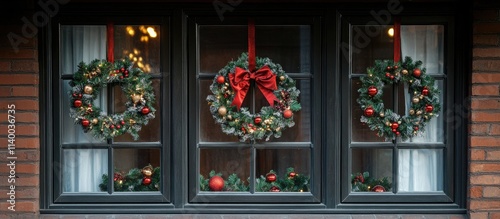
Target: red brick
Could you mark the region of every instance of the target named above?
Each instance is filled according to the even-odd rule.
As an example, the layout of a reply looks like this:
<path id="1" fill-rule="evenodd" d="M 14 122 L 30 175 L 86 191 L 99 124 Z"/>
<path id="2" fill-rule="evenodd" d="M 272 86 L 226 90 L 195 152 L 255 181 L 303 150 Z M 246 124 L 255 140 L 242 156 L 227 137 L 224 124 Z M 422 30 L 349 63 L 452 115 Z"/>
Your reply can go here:
<path id="1" fill-rule="evenodd" d="M 496 99 L 483 99 L 473 98 L 471 102 L 471 108 L 474 109 L 499 109 L 500 107 L 500 100 Z"/>
<path id="2" fill-rule="evenodd" d="M 16 186 L 14 191 L 15 191 L 16 200 L 19 199 L 35 199 L 39 198 L 39 190 L 35 188 L 27 187 L 29 188 Z M 2 200 L 6 200 L 11 196 L 6 194 L 11 192 L 10 191 L 9 188 L 5 188 L 5 190 L 0 190 L 0 199 Z"/>
<path id="3" fill-rule="evenodd" d="M 499 95 L 499 85 L 497 84 L 493 85 L 472 85 L 472 95 L 483 96 L 494 96 Z"/>
<path id="4" fill-rule="evenodd" d="M 499 40 L 498 35 L 474 35 L 473 38 L 473 44 L 476 45 L 494 46 L 498 45 L 499 44 Z"/>
<path id="5" fill-rule="evenodd" d="M 469 197 L 472 198 L 478 198 L 482 197 L 483 191 L 483 187 L 479 186 L 474 186 L 469 189 Z"/>
<path id="6" fill-rule="evenodd" d="M 13 61 L 11 65 L 11 71 L 16 72 L 38 72 L 38 62 L 31 60 L 16 60 L 18 61 Z"/>
<path id="7" fill-rule="evenodd" d="M 34 49 L 19 49 L 19 51 L 17 53 L 11 48 L 7 49 L 1 49 L 0 52 L 0 59 L 36 59 L 37 53 L 38 52 Z"/>
<path id="8" fill-rule="evenodd" d="M 40 144 L 39 143 L 39 138 L 37 137 L 20 137 L 15 139 L 15 143 L 16 149 L 32 149 L 39 148 Z M 5 149 L 7 148 L 7 144 L 0 144 L 0 149 Z M 0 140 L 0 142 L 7 142 L 7 138 L 3 137 L 1 137 Z"/>
<path id="9" fill-rule="evenodd" d="M 29 150 L 19 149 L 15 150 L 15 154 L 14 155 L 10 155 L 8 154 L 6 149 L 4 149 L 0 150 L 0 152 L 3 154 L 0 154 L 0 158 L 1 158 L 6 161 L 8 156 L 13 156 L 17 157 L 16 161 L 23 161 L 36 162 L 40 160 L 40 154 L 38 150 Z"/>
<path id="10" fill-rule="evenodd" d="M 14 128 L 16 129 L 10 129 L 13 130 L 16 132 L 14 134 L 17 136 L 38 136 L 39 134 L 39 126 L 34 124 L 16 124 Z M 0 125 L 0 136 L 2 136 L 6 137 L 7 134 L 9 129 L 7 124 L 3 124 L 5 125 Z"/>
<path id="11" fill-rule="evenodd" d="M 17 186 L 24 187 L 22 186 L 31 187 L 39 187 L 39 176 L 37 175 L 25 176 L 27 175 L 20 175 L 19 178 L 16 178 L 16 183 L 15 181 L 16 188 Z M 7 180 L 0 180 L 0 186 L 5 187 L 10 186 L 10 185 Z"/>
<path id="12" fill-rule="evenodd" d="M 484 22 L 486 23 L 474 23 L 473 28 L 473 32 L 476 33 L 500 33 L 500 23 L 488 23 Z"/>
<path id="13" fill-rule="evenodd" d="M 476 20 L 483 20 L 494 21 L 498 21 L 498 10 L 475 10 L 473 14 L 473 19 Z"/>
<path id="14" fill-rule="evenodd" d="M 18 110 L 38 110 L 39 108 L 39 102 L 38 100 L 22 99 L 14 100 L 2 99 L 4 100 L 0 100 L 0 110 L 6 110 L 8 109 L 8 105 L 13 104 L 15 105 L 16 114 Z"/>
<path id="15" fill-rule="evenodd" d="M 500 48 L 474 48 L 473 51 L 473 57 L 499 57 L 500 55 Z"/>
<path id="16" fill-rule="evenodd" d="M 472 79 L 472 83 L 495 83 L 500 82 L 500 73 L 473 73 Z M 500 56 L 500 48 L 497 50 L 499 50 L 497 55 Z"/>
<path id="17" fill-rule="evenodd" d="M 500 187 L 488 187 L 488 186 L 483 188 L 483 196 L 486 197 L 500 197 Z"/>
<path id="18" fill-rule="evenodd" d="M 491 210 L 495 209 L 496 210 L 500 210 L 500 201 L 494 200 L 495 201 L 485 200 L 471 200 L 470 203 L 470 209 L 472 210 L 476 210 L 480 209 L 485 210 Z"/>
<path id="19" fill-rule="evenodd" d="M 470 212 L 470 219 L 488 219 L 488 212 Z"/>
<path id="20" fill-rule="evenodd" d="M 474 60 L 473 63 L 473 70 L 476 71 L 492 71 L 496 72 L 500 71 L 500 60 Z"/>
<path id="21" fill-rule="evenodd" d="M 39 165 L 37 164 L 20 163 L 16 162 L 15 169 L 16 174 L 26 173 L 31 174 L 38 174 L 39 172 Z M 0 172 L 3 173 L 7 173 L 10 171 L 9 166 L 5 165 L 0 165 Z"/>
<path id="22" fill-rule="evenodd" d="M 19 96 L 32 97 L 38 97 L 38 92 L 39 88 L 35 86 L 13 86 L 12 89 L 12 96 L 19 97 Z"/>
<path id="23" fill-rule="evenodd" d="M 15 207 L 16 213 L 21 212 L 37 212 L 38 210 L 38 202 L 34 201 L 29 201 L 25 200 L 19 201 L 21 200 L 16 200 L 16 204 Z M 0 204 L 2 210 L 5 209 L 11 205 L 7 202 L 5 201 Z"/>
<path id="24" fill-rule="evenodd" d="M 17 112 L 17 110 L 15 115 L 16 123 L 39 123 L 39 117 L 38 113 L 32 112 Z M 7 118 L 7 113 L 5 112 L 1 113 L 0 114 L 0 123 L 7 123 L 6 119 L 2 119 L 4 118 Z"/>
<path id="25" fill-rule="evenodd" d="M 471 152 L 471 160 L 475 161 L 480 160 L 485 160 L 486 154 L 484 150 L 478 149 L 471 149 L 470 154 Z"/>
<path id="26" fill-rule="evenodd" d="M 486 160 L 493 161 L 500 161 L 500 150 L 488 150 L 490 151 L 486 151 Z"/>
<path id="27" fill-rule="evenodd" d="M 8 86 L 3 86 L 1 87 L 0 88 L 0 97 L 11 97 L 12 95 L 12 87 Z"/>
<path id="28" fill-rule="evenodd" d="M 472 112 L 471 121 L 474 122 L 496 122 L 500 121 L 500 113 L 498 112 L 482 112 L 474 111 Z"/>
<path id="29" fill-rule="evenodd" d="M 0 61 L 0 72 L 9 72 L 11 69 L 11 62 L 9 61 Z"/>
<path id="30" fill-rule="evenodd" d="M 470 171 L 475 173 L 480 172 L 500 172 L 500 163 L 471 163 L 470 166 Z"/>
<path id="31" fill-rule="evenodd" d="M 39 84 L 39 80 L 38 75 L 34 74 L 0 74 L 0 85 L 37 85 Z"/>
<path id="32" fill-rule="evenodd" d="M 471 134 L 478 135 L 484 135 L 490 133 L 490 124 L 471 124 L 470 129 Z"/>
<path id="33" fill-rule="evenodd" d="M 500 175 L 493 175 L 489 174 L 491 175 L 471 175 L 470 178 L 470 184 L 473 185 L 500 185 Z"/>
<path id="34" fill-rule="evenodd" d="M 490 219 L 500 219 L 500 212 L 491 212 L 490 215 Z"/>

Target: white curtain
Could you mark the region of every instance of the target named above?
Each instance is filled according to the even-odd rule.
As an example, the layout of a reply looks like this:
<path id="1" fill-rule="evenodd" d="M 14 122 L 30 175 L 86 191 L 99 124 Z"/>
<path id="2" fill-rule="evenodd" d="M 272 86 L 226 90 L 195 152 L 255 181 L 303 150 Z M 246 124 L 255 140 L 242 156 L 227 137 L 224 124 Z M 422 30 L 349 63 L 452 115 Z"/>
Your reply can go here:
<path id="1" fill-rule="evenodd" d="M 423 191 L 441 191 L 443 188 L 443 151 L 440 149 L 399 149 L 398 190 L 414 192 Z M 401 25 L 401 39 L 402 57 L 409 56 L 415 61 L 420 60 L 423 62 L 427 74 L 443 74 L 443 59 L 444 61 L 443 44 L 443 26 L 439 25 Z M 410 139 L 410 142 L 423 144 L 430 143 L 443 142 L 443 122 L 442 117 L 434 117 L 427 125 L 424 132 L 421 136 Z M 408 87 L 405 85 L 406 112 L 408 113 L 410 105 L 411 97 L 408 91 Z M 443 83 L 437 80 L 435 86 L 443 91 Z M 442 92 L 440 99 L 442 100 Z"/>
<path id="2" fill-rule="evenodd" d="M 64 192 L 99 192 L 99 185 L 103 174 L 107 174 L 108 167 L 107 149 L 90 149 L 85 146 L 96 142 L 92 136 L 84 133 L 81 126 L 75 125 L 73 119 L 69 117 L 70 107 L 70 99 L 69 97 L 70 87 L 67 80 L 62 80 L 61 88 L 62 110 L 62 122 L 61 126 L 62 134 L 61 141 L 66 144 L 79 143 L 78 148 L 65 148 L 63 152 L 63 168 L 62 183 Z M 61 74 L 72 74 L 77 71 L 77 67 L 80 62 L 88 63 L 95 59 L 106 59 L 106 26 L 61 26 L 60 43 Z M 107 112 L 106 103 L 106 91 L 102 89 L 101 96 L 94 103 L 95 106 L 101 107 L 103 111 Z"/>

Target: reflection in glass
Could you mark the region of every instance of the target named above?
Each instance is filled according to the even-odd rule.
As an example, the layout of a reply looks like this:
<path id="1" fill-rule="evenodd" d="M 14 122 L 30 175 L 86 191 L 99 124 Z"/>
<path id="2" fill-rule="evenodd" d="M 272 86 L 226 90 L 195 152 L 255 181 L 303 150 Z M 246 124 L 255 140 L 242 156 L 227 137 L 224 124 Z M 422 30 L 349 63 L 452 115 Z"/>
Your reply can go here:
<path id="1" fill-rule="evenodd" d="M 199 172 L 201 180 L 200 191 L 248 191 L 248 181 L 250 174 L 250 160 L 251 152 L 249 148 L 227 148 L 207 149 L 209 148 L 200 149 L 200 162 L 199 164 L 200 172 Z M 219 174 L 226 183 L 215 187 L 209 187 L 210 172 L 214 172 L 215 174 Z M 238 183 L 234 183 L 237 181 L 229 178 L 239 179 Z"/>
<path id="2" fill-rule="evenodd" d="M 443 191 L 443 149 L 400 149 L 399 151 L 398 192 L 414 192 L 437 191 Z"/>
<path id="3" fill-rule="evenodd" d="M 352 46 L 351 52 L 352 54 L 352 73 L 366 73 L 367 68 L 374 65 L 376 60 L 393 59 L 393 39 L 387 34 L 388 26 L 380 26 L 358 25 L 354 25 L 352 28 L 351 40 Z"/>
<path id="4" fill-rule="evenodd" d="M 392 182 L 392 149 L 378 149 L 356 148 L 352 150 L 352 168 L 351 172 L 352 176 L 351 180 L 352 190 L 357 192 L 362 191 L 391 192 Z"/>
<path id="5" fill-rule="evenodd" d="M 119 148 L 121 149 L 113 149 L 113 163 L 115 172 L 113 180 L 115 180 L 115 192 L 142 191 L 159 191 L 161 184 L 160 180 L 161 172 L 160 163 L 161 155 L 161 150 L 156 148 L 152 149 Z"/>
<path id="6" fill-rule="evenodd" d="M 160 26 L 156 25 L 116 25 L 114 33 L 115 47 L 115 59 L 128 58 L 134 62 L 135 66 L 141 68 L 146 73 L 160 73 Z"/>
<path id="7" fill-rule="evenodd" d="M 237 26 L 233 25 L 229 26 L 201 25 L 199 28 L 199 55 L 200 67 L 199 71 L 203 73 L 216 73 L 230 61 L 235 60 L 240 56 L 242 52 L 247 51 L 247 26 Z"/>
<path id="8" fill-rule="evenodd" d="M 107 173 L 108 168 L 107 149 L 65 149 L 63 151 L 62 182 L 63 192 L 107 192 L 100 190 L 99 185 L 101 183 L 102 175 Z"/>

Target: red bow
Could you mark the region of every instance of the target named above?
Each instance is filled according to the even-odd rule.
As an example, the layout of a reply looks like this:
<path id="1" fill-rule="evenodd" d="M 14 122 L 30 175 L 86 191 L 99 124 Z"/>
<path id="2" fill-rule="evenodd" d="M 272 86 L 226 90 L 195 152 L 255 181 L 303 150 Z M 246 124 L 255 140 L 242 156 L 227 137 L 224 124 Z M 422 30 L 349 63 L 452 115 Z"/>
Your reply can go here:
<path id="1" fill-rule="evenodd" d="M 232 88 L 235 93 L 233 101 L 231 106 L 236 106 L 238 110 L 239 110 L 248 91 L 250 87 L 250 79 L 254 79 L 257 86 L 265 97 L 270 105 L 270 106 L 274 106 L 274 100 L 278 100 L 272 91 L 277 90 L 276 76 L 267 65 L 252 73 L 247 70 L 237 67 L 235 69 L 235 73 L 229 73 L 229 80 Z"/>

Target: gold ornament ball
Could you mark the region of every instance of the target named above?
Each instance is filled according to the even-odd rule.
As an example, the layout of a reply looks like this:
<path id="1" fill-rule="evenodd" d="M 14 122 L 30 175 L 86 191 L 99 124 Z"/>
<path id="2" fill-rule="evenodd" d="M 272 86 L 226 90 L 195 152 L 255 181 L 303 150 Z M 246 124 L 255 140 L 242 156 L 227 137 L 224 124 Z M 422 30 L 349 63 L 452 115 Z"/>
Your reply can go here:
<path id="1" fill-rule="evenodd" d="M 408 70 L 404 69 L 401 71 L 404 75 L 407 75 L 408 74 Z"/>
<path id="2" fill-rule="evenodd" d="M 278 78 L 282 81 L 284 81 L 286 79 L 285 76 L 281 76 Z"/>
<path id="3" fill-rule="evenodd" d="M 382 111 L 379 115 L 380 117 L 384 117 L 385 115 Z"/>
<path id="4" fill-rule="evenodd" d="M 391 124 L 388 120 L 385 124 L 388 126 L 391 126 Z"/>
<path id="5" fill-rule="evenodd" d="M 93 87 L 89 85 L 86 85 L 84 88 L 84 93 L 87 94 L 92 94 L 93 90 Z"/>
<path id="6" fill-rule="evenodd" d="M 425 96 L 421 95 L 420 94 L 419 99 L 423 99 L 424 97 Z"/>
<path id="7" fill-rule="evenodd" d="M 227 119 L 230 120 L 232 120 L 232 116 L 231 115 L 227 115 Z"/>
<path id="8" fill-rule="evenodd" d="M 399 124 L 401 124 L 401 121 L 396 122 Z"/>
<path id="9" fill-rule="evenodd" d="M 429 113 L 429 116 L 433 116 L 433 113 Z"/>
<path id="10" fill-rule="evenodd" d="M 415 113 L 416 112 L 412 109 L 409 110 L 410 115 L 414 115 Z"/>
<path id="11" fill-rule="evenodd" d="M 131 94 L 131 98 L 133 102 L 134 103 L 136 104 L 141 100 L 142 96 L 143 95 L 135 94 Z"/>
<path id="12" fill-rule="evenodd" d="M 414 97 L 412 100 L 413 103 L 417 103 L 421 100 L 417 97 Z"/>
<path id="13" fill-rule="evenodd" d="M 419 109 L 416 113 L 417 115 L 421 115 L 422 113 L 421 109 L 420 111 Z"/>
<path id="14" fill-rule="evenodd" d="M 224 106 L 220 106 L 222 107 L 219 107 L 218 111 L 219 115 L 223 116 L 226 115 L 227 111 L 226 107 Z"/>
<path id="15" fill-rule="evenodd" d="M 92 123 L 95 124 L 99 123 L 98 122 L 98 120 L 99 119 L 96 118 L 92 119 Z"/>

